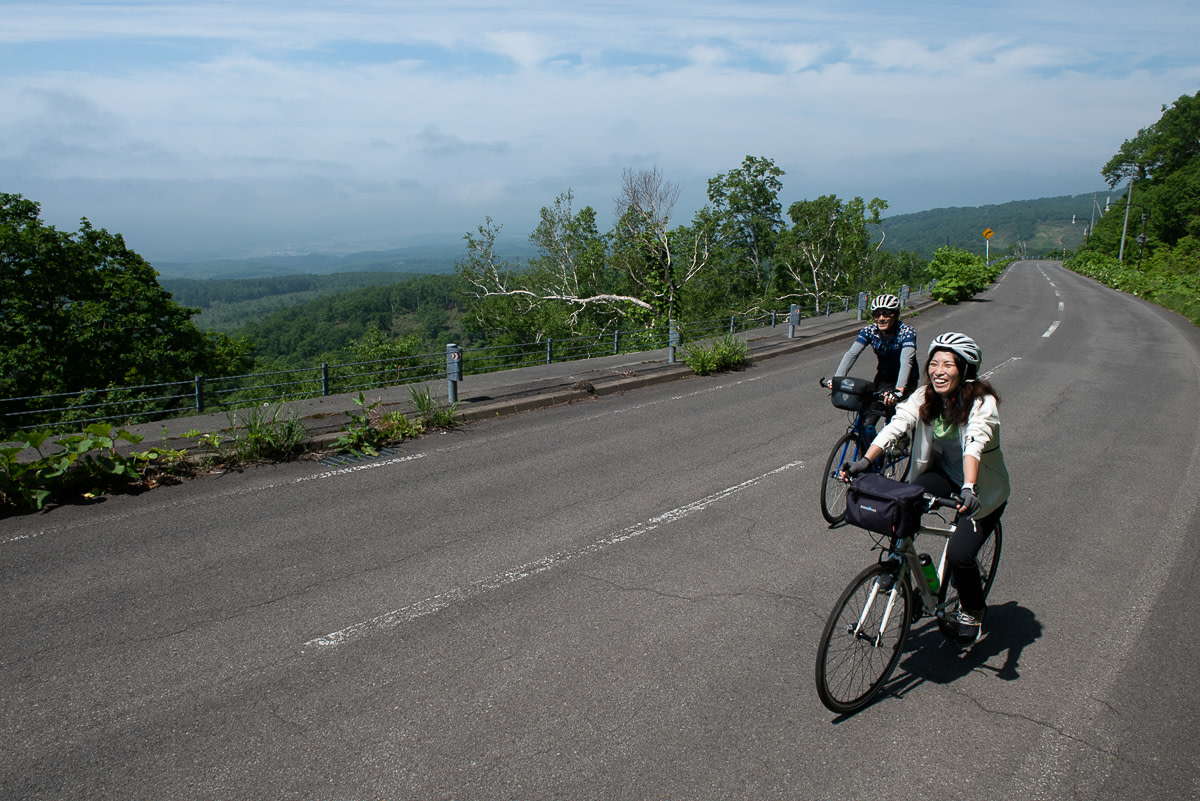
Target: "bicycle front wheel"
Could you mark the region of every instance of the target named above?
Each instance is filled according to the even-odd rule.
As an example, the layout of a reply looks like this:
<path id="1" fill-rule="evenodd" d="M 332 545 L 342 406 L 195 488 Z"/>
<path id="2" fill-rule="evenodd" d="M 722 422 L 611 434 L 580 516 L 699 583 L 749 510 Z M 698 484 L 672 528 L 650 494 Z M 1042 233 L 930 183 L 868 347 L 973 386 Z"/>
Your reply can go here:
<path id="1" fill-rule="evenodd" d="M 976 555 L 976 563 L 979 570 L 983 595 L 986 600 L 993 583 L 1000 558 L 1002 545 L 1002 522 L 997 521 L 994 530 L 983 543 Z M 952 639 L 957 636 L 957 625 L 953 619 L 961 606 L 957 590 L 953 585 L 952 577 L 947 570 L 947 576 L 939 590 L 938 596 L 939 608 L 943 611 L 938 616 L 938 625 L 943 634 Z"/>
<path id="2" fill-rule="evenodd" d="M 848 484 L 839 478 L 838 473 L 844 464 L 856 461 L 861 455 L 856 437 L 850 433 L 846 433 L 838 441 L 829 455 L 822 478 L 821 491 L 821 511 L 825 520 L 832 525 L 842 522 L 845 516 L 846 506 L 845 494 Z"/>
<path id="3" fill-rule="evenodd" d="M 872 594 L 880 577 L 891 577 L 897 569 L 894 564 L 877 563 L 860 573 L 843 592 L 825 625 L 818 649 L 816 665 L 816 686 L 821 701 L 831 711 L 844 714 L 854 712 L 866 706 L 890 676 L 899 659 L 911 625 L 912 591 L 906 578 L 898 580 L 895 601 L 885 624 L 884 618 L 889 596 L 883 593 Z"/>
<path id="4" fill-rule="evenodd" d="M 880 475 L 902 482 L 908 471 L 911 458 L 909 438 L 905 435 L 900 441 L 884 452 L 880 460 Z"/>

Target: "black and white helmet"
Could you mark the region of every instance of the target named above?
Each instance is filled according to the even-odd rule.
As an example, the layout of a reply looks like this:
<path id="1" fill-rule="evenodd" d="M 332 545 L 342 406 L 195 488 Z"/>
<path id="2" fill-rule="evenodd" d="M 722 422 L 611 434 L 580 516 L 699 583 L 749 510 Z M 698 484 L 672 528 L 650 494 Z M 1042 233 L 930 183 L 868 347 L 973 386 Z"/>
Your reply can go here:
<path id="1" fill-rule="evenodd" d="M 981 350 L 976 342 L 966 335 L 955 332 L 947 332 L 938 336 L 930 343 L 927 353 L 930 357 L 937 350 L 949 350 L 960 356 L 969 366 L 974 368 L 973 372 L 977 372 L 981 364 L 982 356 Z"/>
<path id="2" fill-rule="evenodd" d="M 892 311 L 899 311 L 901 303 L 898 297 L 888 294 L 883 294 L 874 298 L 871 304 L 871 311 L 873 312 L 880 309 Z"/>

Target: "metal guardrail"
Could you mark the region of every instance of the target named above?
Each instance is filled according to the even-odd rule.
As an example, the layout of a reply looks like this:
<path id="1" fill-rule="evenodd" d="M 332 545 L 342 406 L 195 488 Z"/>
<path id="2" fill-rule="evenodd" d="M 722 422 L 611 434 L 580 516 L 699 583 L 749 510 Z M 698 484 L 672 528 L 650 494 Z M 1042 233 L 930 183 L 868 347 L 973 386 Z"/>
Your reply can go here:
<path id="1" fill-rule="evenodd" d="M 0 431 L 77 427 L 99 422 L 133 424 L 273 402 L 290 401 L 448 378 L 446 352 L 437 352 L 398 358 L 339 364 L 322 363 L 317 366 L 262 373 L 217 377 L 196 376 L 184 381 L 83 390 L 75 392 L 0 399 Z M 538 342 L 461 349 L 463 374 L 479 374 L 523 367 L 653 350 L 675 346 L 800 319 L 798 305 L 783 312 L 756 310 L 719 319 L 624 331 L 619 330 L 596 336 L 546 340 Z M 832 308 L 828 304 L 816 314 L 830 315 Z M 846 298 L 843 311 L 850 311 L 850 301 Z"/>

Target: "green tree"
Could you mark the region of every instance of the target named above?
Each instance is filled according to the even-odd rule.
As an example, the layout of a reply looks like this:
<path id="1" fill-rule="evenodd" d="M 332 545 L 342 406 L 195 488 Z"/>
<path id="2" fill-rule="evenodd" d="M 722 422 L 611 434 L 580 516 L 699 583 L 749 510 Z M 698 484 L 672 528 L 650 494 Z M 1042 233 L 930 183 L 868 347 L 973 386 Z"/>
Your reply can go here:
<path id="1" fill-rule="evenodd" d="M 488 218 L 475 234 L 466 234 L 467 257 L 455 267 L 464 284 L 464 293 L 471 301 L 467 325 L 490 340 L 504 344 L 541 341 L 548 337 L 571 336 L 581 329 L 592 331 L 604 330 L 629 308 L 652 309 L 651 305 L 633 293 L 624 293 L 618 276 L 606 264 L 607 238 L 598 232 L 595 211 L 589 206 L 575 213 L 571 191 L 559 196 L 552 207 L 542 207 L 540 222 L 530 238 L 538 252 L 525 267 L 515 267 L 497 253 L 496 241 L 501 228 Z"/>
<path id="2" fill-rule="evenodd" d="M 250 366 L 248 343 L 217 334 L 205 334 L 191 320 L 194 310 L 177 305 L 157 281 L 157 273 L 141 256 L 127 248 L 122 237 L 94 227 L 84 218 L 77 233 L 61 232 L 41 221 L 39 204 L 16 194 L 0 193 L 0 396 L 8 397 L 73 392 L 90 388 L 161 383 L 185 380 L 198 373 L 210 376 L 243 373 Z"/>
<path id="3" fill-rule="evenodd" d="M 708 198 L 717 219 L 715 243 L 731 261 L 732 284 L 737 284 L 736 294 L 746 296 L 764 296 L 770 281 L 769 265 L 782 224 L 782 209 L 778 196 L 783 187 L 780 178 L 786 173 L 770 159 L 747 155 L 739 168 L 716 176 L 708 181 Z"/>
<path id="4" fill-rule="evenodd" d="M 1121 234 L 1125 231 L 1126 203 L 1129 211 L 1129 238 L 1138 237 L 1144 228 L 1147 239 L 1146 250 L 1151 252 L 1161 245 L 1172 247 L 1186 237 L 1200 238 L 1200 93 L 1181 96 L 1170 107 L 1164 106 L 1159 120 L 1124 143 L 1101 171 L 1111 187 L 1131 178 L 1132 199 L 1128 194 L 1097 226 L 1088 248 L 1107 252 L 1115 247 L 1117 252 L 1121 250 Z M 1129 253 L 1132 243 L 1125 241 L 1124 252 Z"/>
<path id="5" fill-rule="evenodd" d="M 781 300 L 811 299 L 819 303 L 856 297 L 858 292 L 869 288 L 869 268 L 872 254 L 880 245 L 872 246 L 872 239 L 868 226 L 881 226 L 881 214 L 887 207 L 886 201 L 876 198 L 866 203 L 860 196 L 844 202 L 834 195 L 826 195 L 813 200 L 798 201 L 789 206 L 788 215 L 794 225 L 781 233 L 776 254 L 777 284 Z"/>
<path id="6" fill-rule="evenodd" d="M 998 264 L 989 266 L 983 257 L 960 248 L 943 247 L 936 252 L 929 266 L 929 275 L 937 281 L 930 295 L 939 302 L 953 304 L 969 298 L 986 288 L 996 277 L 1001 268 Z"/>
<path id="7" fill-rule="evenodd" d="M 630 293 L 639 299 L 638 307 L 650 312 L 647 322 L 657 325 L 678 317 L 683 287 L 708 267 L 711 254 L 711 227 L 707 225 L 694 226 L 674 232 L 670 229 L 671 216 L 679 194 L 679 186 L 666 180 L 657 167 L 643 170 L 626 169 L 623 173 L 621 194 L 617 198 L 612 260 L 628 282 Z"/>

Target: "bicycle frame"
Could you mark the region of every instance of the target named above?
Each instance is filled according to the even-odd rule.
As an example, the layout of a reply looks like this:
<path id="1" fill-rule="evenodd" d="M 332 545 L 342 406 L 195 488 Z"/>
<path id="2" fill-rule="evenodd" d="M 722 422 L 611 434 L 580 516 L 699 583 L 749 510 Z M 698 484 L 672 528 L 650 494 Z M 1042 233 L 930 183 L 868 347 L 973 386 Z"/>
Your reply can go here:
<path id="1" fill-rule="evenodd" d="M 892 586 L 886 590 L 888 598 L 883 618 L 873 644 L 878 648 L 882 632 L 887 628 L 897 593 L 901 591 L 898 584 L 912 576 L 917 578 L 911 583 L 919 592 L 922 616 L 929 614 L 941 618 L 944 613 L 944 608 L 950 601 L 939 604 L 926 579 L 915 544 L 917 536 L 921 534 L 931 534 L 945 538 L 937 569 L 939 587 L 949 579 L 946 560 L 950 540 L 957 528 L 951 524 L 949 528 L 921 525 L 913 535 L 900 539 L 880 562 L 896 562 L 899 566 L 894 575 Z M 855 630 L 855 636 L 861 636 L 861 628 L 868 618 L 876 599 L 881 592 L 880 581 L 876 579 Z M 932 512 L 944 521 L 940 514 Z"/>
<path id="2" fill-rule="evenodd" d="M 853 435 L 856 440 L 859 454 L 866 453 L 875 435 L 869 435 L 866 423 L 867 416 L 873 414 L 879 415 L 875 431 L 876 435 L 886 420 L 887 410 L 881 406 L 880 408 L 871 408 L 854 412 L 847 412 L 849 422 L 846 433 Z M 878 470 L 883 471 L 888 467 L 902 461 L 908 456 L 907 448 L 899 451 L 889 451 L 880 456 L 878 462 Z"/>

